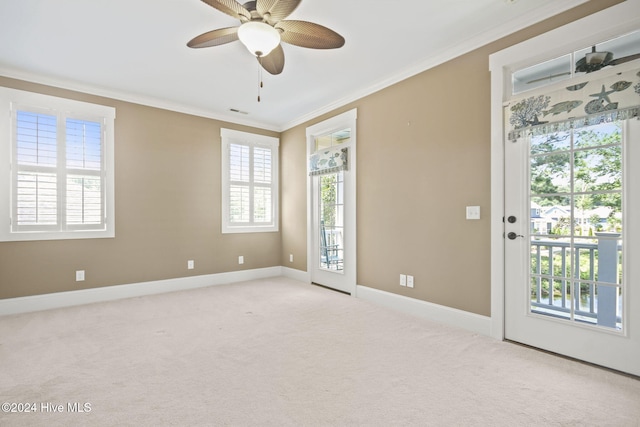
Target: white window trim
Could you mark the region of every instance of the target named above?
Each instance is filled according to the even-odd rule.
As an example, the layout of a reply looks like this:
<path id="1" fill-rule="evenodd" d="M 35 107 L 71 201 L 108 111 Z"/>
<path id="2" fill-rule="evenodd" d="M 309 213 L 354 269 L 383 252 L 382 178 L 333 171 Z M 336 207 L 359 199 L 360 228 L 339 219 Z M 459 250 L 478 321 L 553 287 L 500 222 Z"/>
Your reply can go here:
<path id="1" fill-rule="evenodd" d="M 0 87 L 0 126 L 0 241 L 26 241 L 101 238 L 115 238 L 114 175 L 114 132 L 115 108 L 4 87 Z M 13 136 L 12 111 L 17 105 L 45 111 L 55 114 L 59 112 L 64 112 L 69 116 L 81 119 L 89 117 L 100 118 L 104 129 L 104 183 L 105 187 L 104 202 L 104 227 L 97 229 L 75 229 L 71 227 L 65 230 L 21 231 L 12 231 L 12 202 L 13 192 L 12 188 Z"/>
<path id="2" fill-rule="evenodd" d="M 279 232 L 279 138 L 222 128 L 221 131 L 221 166 L 222 177 L 221 181 L 222 185 L 222 234 L 234 233 Z M 267 147 L 271 148 L 272 152 L 272 223 L 267 225 L 258 224 L 242 225 L 235 225 L 230 223 L 229 206 L 230 189 L 229 170 L 229 144 L 236 143 L 246 145 Z"/>

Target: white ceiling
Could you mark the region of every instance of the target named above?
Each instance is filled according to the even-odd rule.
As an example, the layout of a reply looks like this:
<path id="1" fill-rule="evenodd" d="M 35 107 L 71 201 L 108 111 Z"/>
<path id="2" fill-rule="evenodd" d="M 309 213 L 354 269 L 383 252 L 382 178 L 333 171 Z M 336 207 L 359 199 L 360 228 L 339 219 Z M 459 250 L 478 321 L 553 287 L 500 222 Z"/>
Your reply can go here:
<path id="1" fill-rule="evenodd" d="M 283 130 L 368 94 L 581 3 L 585 0 L 304 0 L 288 19 L 306 20 L 326 26 L 341 34 L 347 40 L 344 48 L 333 50 L 314 50 L 283 44 L 286 62 L 283 73 L 275 77 L 263 72 L 264 86 L 261 92 L 261 102 L 257 103 L 259 67 L 256 60 L 239 42 L 203 49 L 189 49 L 185 44 L 195 36 L 213 29 L 239 25 L 238 21 L 197 0 L 0 0 L 0 75 L 22 79 L 278 131 Z M 248 113 L 232 113 L 231 108 Z"/>

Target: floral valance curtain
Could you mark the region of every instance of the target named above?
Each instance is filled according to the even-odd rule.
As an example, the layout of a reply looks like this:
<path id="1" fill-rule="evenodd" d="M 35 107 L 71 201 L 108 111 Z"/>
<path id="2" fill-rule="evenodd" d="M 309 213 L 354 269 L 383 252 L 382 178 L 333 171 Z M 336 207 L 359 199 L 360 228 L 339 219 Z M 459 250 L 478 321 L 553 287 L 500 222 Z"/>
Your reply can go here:
<path id="1" fill-rule="evenodd" d="M 348 169 L 348 148 L 332 148 L 316 152 L 310 156 L 309 163 L 309 176 L 328 174 Z"/>
<path id="2" fill-rule="evenodd" d="M 612 74 L 606 77 L 591 81 L 588 75 L 578 83 L 550 93 L 538 92 L 534 95 L 529 95 L 513 99 L 506 110 L 505 125 L 509 140 L 515 140 L 526 135 L 538 135 L 562 131 L 618 120 L 622 120 L 639 116 L 640 110 L 640 69 L 636 68 L 632 70 Z"/>

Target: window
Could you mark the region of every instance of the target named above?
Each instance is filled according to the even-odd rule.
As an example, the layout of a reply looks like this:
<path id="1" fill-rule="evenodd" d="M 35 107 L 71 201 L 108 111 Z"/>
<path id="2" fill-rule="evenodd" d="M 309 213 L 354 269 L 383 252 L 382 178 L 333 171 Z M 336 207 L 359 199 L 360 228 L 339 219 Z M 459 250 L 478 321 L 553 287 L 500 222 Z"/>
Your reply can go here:
<path id="1" fill-rule="evenodd" d="M 623 139 L 625 126 L 622 120 L 531 137 L 528 156 L 530 175 L 529 194 L 530 204 L 546 208 L 545 216 L 550 226 L 541 230 L 535 230 L 531 237 L 530 276 L 529 281 L 531 300 L 530 312 L 575 322 L 622 330 L 625 286 L 622 281 L 624 260 L 623 209 Z"/>
<path id="2" fill-rule="evenodd" d="M 351 140 L 351 128 L 348 128 L 332 132 L 315 138 L 315 151 L 319 151 L 323 149 L 329 149 L 336 146 L 341 145 L 347 145 Z"/>
<path id="3" fill-rule="evenodd" d="M 279 140 L 275 138 L 226 129 L 221 129 L 222 143 L 222 233 L 268 232 L 278 231 L 278 152 Z"/>
<path id="4" fill-rule="evenodd" d="M 640 52 L 638 48 L 640 41 L 640 31 L 635 31 L 628 34 L 595 44 L 558 57 L 554 59 L 518 70 L 512 74 L 512 94 L 517 94 L 541 87 L 596 71 L 609 66 L 615 66 L 635 59 Z M 580 90 L 575 88 L 566 88 L 570 90 Z"/>
<path id="5" fill-rule="evenodd" d="M 0 164 L 0 208 L 4 219 L 0 228 L 0 241 L 41 240 L 114 237 L 114 203 L 113 148 L 115 108 L 6 88 L 0 88 L 0 105 L 8 112 L 0 121 L 0 157 L 10 161 Z"/>

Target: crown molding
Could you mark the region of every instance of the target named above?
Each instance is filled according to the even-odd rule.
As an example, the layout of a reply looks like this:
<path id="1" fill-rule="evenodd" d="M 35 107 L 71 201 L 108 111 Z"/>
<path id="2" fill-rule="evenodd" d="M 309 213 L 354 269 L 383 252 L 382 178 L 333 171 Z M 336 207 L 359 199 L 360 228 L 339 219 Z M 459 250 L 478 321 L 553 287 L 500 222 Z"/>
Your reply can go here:
<path id="1" fill-rule="evenodd" d="M 282 132 L 316 118 L 416 75 L 427 70 L 500 39 L 520 30 L 587 2 L 589 0 L 562 0 L 537 9 L 533 12 L 511 20 L 495 27 L 491 31 L 482 33 L 460 44 L 444 47 L 429 58 L 375 83 L 364 89 L 353 92 L 320 108 L 291 119 L 285 118 L 279 123 L 267 123 L 243 118 L 233 114 L 227 114 L 195 107 L 158 98 L 129 93 L 69 80 L 57 78 L 10 68 L 0 67 L 0 75 L 11 78 L 118 100 L 177 112 L 260 129 L 269 131 Z"/>
<path id="2" fill-rule="evenodd" d="M 444 48 L 429 58 L 418 63 L 414 67 L 407 68 L 360 91 L 354 92 L 344 97 L 316 110 L 298 117 L 282 125 L 282 131 L 287 130 L 335 110 L 423 72 L 501 39 L 509 35 L 587 2 L 589 0 L 568 0 L 566 1 L 559 1 L 538 9 L 532 14 L 528 14 L 497 26 L 491 31 L 482 33 L 466 42 Z"/>
<path id="3" fill-rule="evenodd" d="M 0 67 L 0 76 L 58 88 L 111 99 L 156 108 L 212 119 L 224 122 L 252 127 L 275 132 L 280 132 L 281 128 L 272 124 L 256 121 L 242 119 L 235 115 L 216 112 L 170 101 L 164 99 L 139 95 L 121 91 L 117 91 L 99 86 L 84 84 L 80 82 L 43 75 L 6 67 Z"/>

